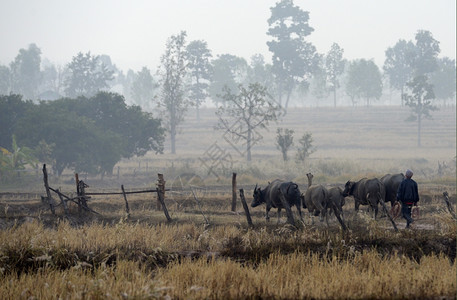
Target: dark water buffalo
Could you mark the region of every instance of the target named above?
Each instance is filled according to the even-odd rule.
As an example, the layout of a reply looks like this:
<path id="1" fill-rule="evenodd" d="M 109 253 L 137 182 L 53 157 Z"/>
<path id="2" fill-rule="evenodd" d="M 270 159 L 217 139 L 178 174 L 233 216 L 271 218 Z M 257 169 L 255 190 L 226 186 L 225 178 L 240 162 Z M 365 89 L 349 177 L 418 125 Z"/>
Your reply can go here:
<path id="1" fill-rule="evenodd" d="M 397 174 L 387 174 L 383 176 L 380 180 L 384 184 L 385 190 L 385 203 L 390 202 L 392 207 L 394 206 L 396 201 L 397 201 L 396 196 L 397 191 L 400 184 L 404 178 L 404 175 L 401 173 Z"/>
<path id="2" fill-rule="evenodd" d="M 267 204 L 266 205 L 266 219 L 269 220 L 269 211 L 273 208 L 278 208 L 278 224 L 279 222 L 281 209 L 285 208 L 280 198 L 280 192 L 284 195 L 286 201 L 290 207 L 296 206 L 301 219 L 303 219 L 300 206 L 301 204 L 300 191 L 297 184 L 292 182 L 285 182 L 281 180 L 276 179 L 263 189 L 255 187 L 253 195 L 253 200 L 250 207 L 255 207 L 263 203 Z"/>
<path id="3" fill-rule="evenodd" d="M 344 196 L 353 196 L 355 204 L 355 210 L 358 211 L 360 205 L 369 205 L 375 212 L 374 216 L 376 220 L 378 212 L 378 203 L 382 201 L 384 205 L 385 189 L 383 183 L 379 179 L 375 178 L 371 179 L 364 178 L 356 182 L 352 181 L 348 181 L 345 186 L 343 193 Z"/>

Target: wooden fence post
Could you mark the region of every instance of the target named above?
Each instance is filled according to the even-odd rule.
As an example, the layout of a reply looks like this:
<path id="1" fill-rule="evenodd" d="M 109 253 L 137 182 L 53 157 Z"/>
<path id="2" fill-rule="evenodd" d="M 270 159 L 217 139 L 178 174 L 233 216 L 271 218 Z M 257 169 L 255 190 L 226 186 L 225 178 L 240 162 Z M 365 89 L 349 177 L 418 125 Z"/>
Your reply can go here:
<path id="1" fill-rule="evenodd" d="M 63 204 L 65 214 L 68 219 L 69 213 L 69 212 L 67 204 L 62 195 L 63 194 L 61 194 L 59 189 L 57 189 L 58 194 L 61 201 L 62 206 Z"/>
<path id="2" fill-rule="evenodd" d="M 170 217 L 164 201 L 165 197 L 165 181 L 163 177 L 163 174 L 158 174 L 158 182 L 157 186 L 158 186 L 157 190 L 158 200 L 159 204 L 161 205 L 168 222 L 172 221 L 171 217 Z"/>
<path id="3" fill-rule="evenodd" d="M 79 181 L 79 177 L 78 173 L 75 173 L 76 190 L 76 192 L 78 197 L 77 201 L 78 207 L 78 213 L 81 214 L 82 210 L 81 203 L 81 199 L 79 197 L 81 196 L 80 189 Z"/>
<path id="4" fill-rule="evenodd" d="M 245 211 L 246 216 L 248 224 L 248 225 L 252 227 L 253 225 L 249 210 L 246 202 L 244 194 L 244 190 L 242 189 L 240 189 L 240 197 L 243 207 Z"/>
<path id="5" fill-rule="evenodd" d="M 79 214 L 81 214 L 83 210 L 83 208 L 90 211 L 88 206 L 87 203 L 87 197 L 85 192 L 85 188 L 90 186 L 86 185 L 83 180 L 79 180 L 78 174 L 75 174 L 75 177 L 77 181 L 77 190 L 78 198 Z"/>
<path id="6" fill-rule="evenodd" d="M 48 180 L 48 176 L 46 168 L 46 164 L 43 164 L 43 168 L 42 170 L 43 172 L 44 184 L 46 191 L 47 196 L 46 199 L 47 203 L 49 204 L 53 215 L 55 215 L 55 211 L 54 204 L 49 187 Z"/>
<path id="7" fill-rule="evenodd" d="M 236 190 L 237 192 L 236 175 L 238 174 L 234 173 L 232 175 L 232 198 L 231 211 L 234 212 L 236 211 L 236 205 L 237 195 Z"/>
<path id="8" fill-rule="evenodd" d="M 165 197 L 165 185 L 166 181 L 164 179 L 163 174 L 158 173 L 160 174 L 158 174 L 157 188 L 163 192 L 163 200 Z M 156 204 L 156 209 L 159 210 L 161 209 L 161 203 L 159 198 L 158 196 L 158 200 Z"/>
<path id="9" fill-rule="evenodd" d="M 128 203 L 127 198 L 124 187 L 122 184 L 121 187 L 123 195 L 125 202 L 126 208 L 127 218 L 131 217 L 130 216 L 130 212 Z"/>

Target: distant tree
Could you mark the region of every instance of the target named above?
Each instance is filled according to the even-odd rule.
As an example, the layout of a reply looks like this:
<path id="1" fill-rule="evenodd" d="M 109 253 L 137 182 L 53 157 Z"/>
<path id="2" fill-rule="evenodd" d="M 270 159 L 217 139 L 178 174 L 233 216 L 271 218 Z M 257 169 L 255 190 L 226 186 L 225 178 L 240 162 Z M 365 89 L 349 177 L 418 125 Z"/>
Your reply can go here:
<path id="1" fill-rule="evenodd" d="M 216 129 L 224 130 L 234 138 L 233 144 L 240 140 L 245 141 L 246 156 L 247 161 L 251 161 L 251 148 L 263 138 L 258 131 L 262 129 L 266 129 L 271 121 L 276 121 L 280 111 L 280 107 L 273 101 L 266 88 L 258 83 L 253 83 L 246 88 L 240 85 L 238 93 L 234 93 L 226 87 L 225 92 L 222 96 L 227 105 L 226 107 L 220 106 L 216 113 L 219 119 Z"/>
<path id="2" fill-rule="evenodd" d="M 138 105 L 151 112 L 153 108 L 154 90 L 160 86 L 154 81 L 152 74 L 151 76 L 150 70 L 146 67 L 143 67 L 142 70 L 137 73 L 132 83 L 131 88 L 131 95 L 134 102 Z"/>
<path id="3" fill-rule="evenodd" d="M 99 56 L 92 56 L 89 52 L 85 54 L 79 52 L 68 65 L 69 76 L 64 81 L 66 95 L 70 97 L 84 96 L 89 97 L 94 96 L 97 92 L 108 88 L 109 86 L 108 82 L 113 80 L 113 71 L 109 70 L 107 66 L 102 61 Z"/>
<path id="4" fill-rule="evenodd" d="M 437 58 L 440 52 L 439 42 L 433 38 L 433 36 L 431 32 L 424 30 L 420 30 L 415 34 L 416 45 L 415 43 L 416 54 L 413 61 L 414 75 L 415 76 L 425 75 L 434 72 L 438 67 L 438 63 Z"/>
<path id="5" fill-rule="evenodd" d="M 343 57 L 344 50 L 336 43 L 333 43 L 330 50 L 325 58 L 325 69 L 327 77 L 327 81 L 330 85 L 330 89 L 333 93 L 334 99 L 334 107 L 336 107 L 336 90 L 340 87 L 339 78 L 344 72 L 345 63 Z"/>
<path id="6" fill-rule="evenodd" d="M 297 148 L 297 152 L 296 159 L 297 163 L 302 163 L 304 164 L 307 159 L 310 155 L 316 151 L 316 150 L 313 145 L 313 141 L 312 134 L 308 132 L 307 132 L 300 138 L 299 143 L 299 147 Z"/>
<path id="7" fill-rule="evenodd" d="M 40 69 L 41 61 L 41 50 L 33 43 L 29 45 L 28 49 L 20 49 L 18 54 L 15 59 L 10 65 L 11 75 L 11 92 L 23 95 L 27 99 L 35 100 L 36 98 L 41 78 L 41 73 Z"/>
<path id="8" fill-rule="evenodd" d="M 122 73 L 122 77 L 118 78 L 120 79 L 119 83 L 121 84 L 122 88 L 122 93 L 125 97 L 126 101 L 126 103 L 133 104 L 138 104 L 133 100 L 132 91 L 133 83 L 136 79 L 137 78 L 137 74 L 131 69 L 129 69 L 125 75 L 123 74 Z"/>
<path id="9" fill-rule="evenodd" d="M 350 63 L 348 73 L 348 81 L 346 86 L 346 90 L 349 94 L 358 98 L 365 99 L 368 107 L 369 105 L 369 100 L 373 98 L 378 99 L 382 96 L 382 80 L 380 70 L 372 60 L 359 59 L 354 61 Z"/>
<path id="10" fill-rule="evenodd" d="M 319 61 L 318 65 L 315 70 L 312 78 L 310 81 L 309 87 L 311 94 L 317 98 L 318 100 L 327 98 L 329 95 L 329 91 L 328 86 L 326 69 L 324 65 L 324 57 L 319 55 Z"/>
<path id="11" fill-rule="evenodd" d="M 432 100 L 436 98 L 435 97 L 432 84 L 429 83 L 426 75 L 421 75 L 414 78 L 414 79 L 407 83 L 407 92 L 402 96 L 405 100 L 406 105 L 411 108 L 411 115 L 408 119 L 408 121 L 417 121 L 417 143 L 418 147 L 421 147 L 421 136 L 422 118 L 431 118 L 430 112 L 438 109 L 432 104 Z"/>
<path id="12" fill-rule="evenodd" d="M 162 94 L 159 100 L 159 105 L 165 108 L 166 126 L 170 134 L 171 144 L 171 153 L 176 154 L 176 142 L 177 128 L 184 119 L 185 112 L 188 110 L 189 102 L 185 95 L 185 84 L 184 80 L 186 75 L 186 53 L 185 48 L 186 41 L 185 39 L 187 35 L 185 31 L 181 31 L 178 35 L 173 35 L 167 40 L 165 53 L 161 56 L 161 65 L 159 70 L 161 77 Z"/>
<path id="13" fill-rule="evenodd" d="M 14 94 L 8 95 L 0 95 L 0 146 L 4 148 L 11 149 L 12 145 L 12 137 L 15 133 L 16 127 L 20 119 L 22 119 L 27 112 L 33 105 L 32 100 L 23 101 L 22 95 Z"/>
<path id="14" fill-rule="evenodd" d="M 210 96 L 215 103 L 222 102 L 222 105 L 224 100 L 221 96 L 225 89 L 231 90 L 232 92 L 238 90 L 238 85 L 242 83 L 246 77 L 247 69 L 247 62 L 243 58 L 228 54 L 224 54 L 222 55 L 218 55 L 217 59 L 212 60 L 212 78 L 209 89 Z"/>
<path id="15" fill-rule="evenodd" d="M 271 12 L 271 16 L 268 20 L 269 29 L 266 33 L 274 39 L 266 43 L 273 55 L 272 59 L 273 63 L 272 72 L 276 75 L 278 98 L 280 104 L 287 109 L 291 94 L 297 82 L 306 80 L 306 75 L 310 75 L 314 70 L 317 63 L 316 49 L 313 45 L 305 40 L 305 37 L 311 34 L 314 29 L 308 25 L 309 17 L 309 12 L 304 11 L 294 4 L 292 0 L 284 0 L 277 2 L 274 7 L 270 8 Z M 283 105 L 283 98 L 284 94 L 286 99 Z"/>
<path id="16" fill-rule="evenodd" d="M 282 154 L 284 162 L 288 160 L 287 152 L 292 145 L 293 143 L 293 138 L 294 130 L 289 129 L 277 128 L 276 145 L 278 150 L 280 150 Z"/>
<path id="17" fill-rule="evenodd" d="M 430 74 L 430 81 L 434 88 L 434 92 L 437 99 L 442 99 L 446 106 L 446 100 L 451 100 L 455 105 L 456 89 L 457 84 L 456 75 L 456 65 L 455 61 L 447 57 L 437 59 L 438 65 L 438 69 L 434 72 Z"/>
<path id="18" fill-rule="evenodd" d="M 386 57 L 383 68 L 384 72 L 388 76 L 391 87 L 401 92 L 401 96 L 404 92 L 404 88 L 407 82 L 412 78 L 413 74 L 413 69 L 412 64 L 415 58 L 416 53 L 415 46 L 411 41 L 407 42 L 404 40 L 399 40 L 393 47 L 389 47 L 385 52 Z M 402 101 L 402 107 L 403 105 L 403 99 Z"/>
<path id="19" fill-rule="evenodd" d="M 196 107 L 198 120 L 200 119 L 199 112 L 199 108 L 208 96 L 209 94 L 208 90 L 211 77 L 211 64 L 210 60 L 212 56 L 210 49 L 209 51 L 206 41 L 196 40 L 189 43 L 186 48 L 188 65 L 187 66 L 191 82 L 190 87 L 189 96 L 191 104 Z"/>
<path id="20" fill-rule="evenodd" d="M 11 85 L 11 81 L 10 83 L 11 76 L 10 69 L 6 66 L 0 65 L 0 95 L 6 95 L 10 93 Z"/>
<path id="21" fill-rule="evenodd" d="M 271 64 L 265 63 L 264 55 L 256 54 L 251 57 L 250 63 L 248 67 L 247 78 L 247 84 L 252 83 L 259 83 L 264 86 L 268 88 L 268 92 L 272 95 L 274 94 L 274 77 L 271 70 L 272 68 Z"/>

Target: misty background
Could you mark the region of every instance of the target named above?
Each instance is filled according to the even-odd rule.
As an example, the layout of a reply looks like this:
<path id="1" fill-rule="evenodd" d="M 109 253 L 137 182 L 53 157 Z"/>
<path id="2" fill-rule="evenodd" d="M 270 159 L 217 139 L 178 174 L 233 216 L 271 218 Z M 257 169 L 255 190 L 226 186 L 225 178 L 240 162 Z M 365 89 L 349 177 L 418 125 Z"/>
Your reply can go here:
<path id="1" fill-rule="evenodd" d="M 80 53 L 99 56 L 108 67 L 112 69 L 114 78 L 104 89 L 123 94 L 127 103 L 140 105 L 144 108 L 152 106 L 132 99 L 130 82 L 146 67 L 154 78 L 168 38 L 182 31 L 186 32 L 188 41 L 198 40 L 206 42 L 213 60 L 222 55 L 228 54 L 250 63 L 253 56 L 261 55 L 266 65 L 271 64 L 272 54 L 266 43 L 272 38 L 267 34 L 270 9 L 277 1 L 272 0 L 240 1 L 142 1 L 58 1 L 52 0 L 38 1 L 7 1 L 0 2 L 0 38 L 3 42 L 0 54 L 0 66 L 7 67 L 17 58 L 21 49 L 26 49 L 34 43 L 39 51 L 41 77 L 39 86 L 33 95 L 26 95 L 32 99 L 53 99 L 59 96 L 69 96 L 63 90 L 65 73 L 70 62 Z M 348 61 L 359 59 L 372 60 L 381 71 L 386 59 L 385 52 L 400 40 L 413 41 L 418 30 L 428 30 L 439 43 L 439 55 L 455 61 L 456 45 L 455 1 L 450 0 L 430 1 L 385 1 L 379 2 L 358 0 L 328 1 L 297 1 L 293 3 L 309 14 L 309 25 L 314 29 L 305 39 L 316 48 L 317 53 L 324 55 L 330 51 L 332 44 L 336 43 L 343 51 L 343 58 Z M 315 102 L 313 95 L 309 94 L 308 101 L 291 101 L 296 106 L 311 106 L 331 104 L 321 99 Z M 383 87 L 383 101 L 374 104 L 395 104 L 386 81 Z M 21 92 L 3 84 L 2 93 Z M 49 78 L 49 69 L 55 69 L 60 79 Z M 341 104 L 351 104 L 345 93 L 341 93 Z M 53 90 L 46 86 L 48 80 L 55 80 Z M 204 105 L 215 106 L 210 98 Z"/>

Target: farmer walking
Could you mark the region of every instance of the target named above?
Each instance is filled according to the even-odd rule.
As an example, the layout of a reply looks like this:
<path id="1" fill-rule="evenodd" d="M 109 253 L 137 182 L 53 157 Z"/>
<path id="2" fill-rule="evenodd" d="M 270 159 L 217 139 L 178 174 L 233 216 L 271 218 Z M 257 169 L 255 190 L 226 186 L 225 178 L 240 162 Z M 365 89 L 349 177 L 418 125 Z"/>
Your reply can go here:
<path id="1" fill-rule="evenodd" d="M 399 186 L 397 193 L 397 199 L 401 202 L 402 206 L 402 216 L 406 219 L 407 223 L 406 228 L 410 228 L 410 224 L 414 222 L 411 216 L 412 205 L 416 206 L 419 200 L 418 187 L 416 182 L 412 179 L 413 173 L 409 168 L 405 173 L 405 177 Z"/>

